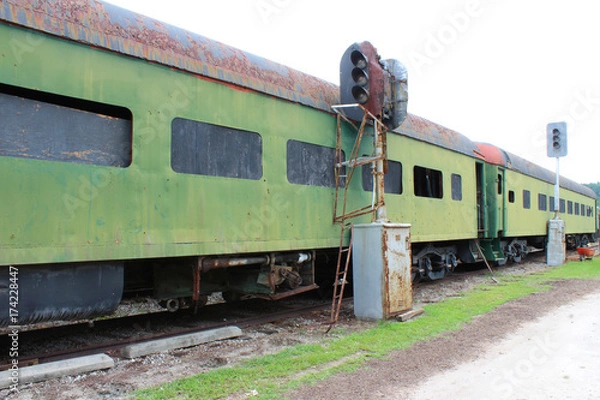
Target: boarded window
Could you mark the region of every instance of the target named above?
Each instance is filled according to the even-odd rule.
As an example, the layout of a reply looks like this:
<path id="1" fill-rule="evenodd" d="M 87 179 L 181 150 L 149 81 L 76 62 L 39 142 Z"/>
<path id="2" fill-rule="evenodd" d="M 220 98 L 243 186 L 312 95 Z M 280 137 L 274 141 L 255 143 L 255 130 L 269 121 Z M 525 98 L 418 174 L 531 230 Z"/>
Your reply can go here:
<path id="1" fill-rule="evenodd" d="M 415 196 L 422 197 L 436 198 L 440 199 L 443 198 L 443 187 L 442 172 L 440 171 L 418 166 L 414 166 L 414 190 Z"/>
<path id="2" fill-rule="evenodd" d="M 462 179 L 461 175 L 456 174 L 452 174 L 451 177 L 451 185 L 452 199 L 456 201 L 461 201 L 462 199 Z"/>
<path id="3" fill-rule="evenodd" d="M 531 194 L 529 190 L 523 190 L 523 208 L 526 209 L 530 209 L 531 207 Z"/>
<path id="4" fill-rule="evenodd" d="M 132 141 L 132 119 L 130 111 L 124 108 L 67 97 L 13 87 L 0 84 L 0 156 L 116 167 L 128 167 L 131 163 Z"/>
<path id="5" fill-rule="evenodd" d="M 287 141 L 287 178 L 290 183 L 303 185 L 329 187 L 336 187 L 334 168 L 336 150 L 333 148 L 292 140 Z"/>
<path id="6" fill-rule="evenodd" d="M 206 123 L 179 118 L 175 118 L 172 123 L 171 166 L 175 172 L 182 173 L 233 178 L 257 180 L 263 176 L 262 162 L 262 137 L 257 133 Z"/>
<path id="7" fill-rule="evenodd" d="M 394 194 L 402 194 L 403 190 L 402 179 L 402 163 L 395 161 L 388 161 L 388 172 L 384 176 L 384 189 L 385 193 Z M 373 191 L 373 174 L 371 165 L 362 165 L 362 182 L 363 190 L 368 191 Z"/>
<path id="8" fill-rule="evenodd" d="M 547 196 L 544 194 L 538 194 L 538 209 L 542 211 L 547 211 Z"/>

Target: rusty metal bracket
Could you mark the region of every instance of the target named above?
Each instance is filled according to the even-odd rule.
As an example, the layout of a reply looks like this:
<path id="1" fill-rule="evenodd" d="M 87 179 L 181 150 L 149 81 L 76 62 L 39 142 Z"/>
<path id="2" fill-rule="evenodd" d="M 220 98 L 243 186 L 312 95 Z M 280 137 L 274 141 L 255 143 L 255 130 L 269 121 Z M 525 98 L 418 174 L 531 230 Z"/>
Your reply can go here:
<path id="1" fill-rule="evenodd" d="M 334 206 L 334 223 L 344 225 L 346 220 L 367 214 L 373 214 L 373 219 L 385 216 L 385 212 L 380 210 L 385 206 L 383 198 L 384 189 L 383 176 L 387 169 L 387 155 L 386 134 L 388 128 L 374 115 L 359 104 L 332 105 L 332 109 L 337 115 L 336 153 L 335 166 L 336 192 Z M 377 179 L 373 179 L 377 184 L 373 186 L 373 200 L 371 204 L 361 208 L 350 211 L 346 210 L 347 202 L 347 192 L 356 167 L 369 164 L 375 164 L 374 173 Z M 352 150 L 347 160 L 343 160 L 342 129 L 342 120 L 347 122 L 358 131 Z M 365 129 L 368 124 L 374 126 L 374 154 L 368 157 L 359 156 L 360 147 L 364 136 L 368 134 Z M 344 109 L 360 107 L 365 114 L 358 128 L 345 114 Z"/>
<path id="2" fill-rule="evenodd" d="M 194 265 L 193 272 L 193 291 L 192 298 L 194 305 L 194 314 L 197 314 L 199 308 L 200 302 L 201 279 L 202 267 L 204 257 L 199 257 L 196 264 Z"/>

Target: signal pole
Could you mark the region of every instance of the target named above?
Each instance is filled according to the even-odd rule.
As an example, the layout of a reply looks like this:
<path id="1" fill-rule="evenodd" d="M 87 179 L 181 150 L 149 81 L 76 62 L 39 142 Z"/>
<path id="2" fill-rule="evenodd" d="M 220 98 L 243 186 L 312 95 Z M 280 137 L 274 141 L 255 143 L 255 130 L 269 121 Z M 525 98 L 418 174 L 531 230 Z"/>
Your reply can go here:
<path id="1" fill-rule="evenodd" d="M 556 177 L 554 189 L 554 218 L 548 221 L 547 264 L 555 266 L 564 264 L 566 253 L 565 230 L 565 222 L 559 218 L 560 212 L 560 165 L 559 158 L 567 155 L 567 126 L 565 122 L 557 122 L 547 124 L 547 156 L 556 158 Z"/>
<path id="2" fill-rule="evenodd" d="M 560 181 L 560 157 L 556 157 L 556 175 L 554 189 L 554 195 L 555 199 L 554 203 L 555 217 L 553 218 L 557 219 L 559 218 L 560 210 L 560 198 L 559 200 L 560 192 L 560 185 L 559 187 Z"/>
<path id="3" fill-rule="evenodd" d="M 375 157 L 379 159 L 376 162 L 376 174 L 375 174 L 377 193 L 377 203 L 382 205 L 376 210 L 376 221 L 381 222 L 387 222 L 387 213 L 385 205 L 384 192 L 385 192 L 384 181 L 385 176 L 383 154 L 384 156 L 384 131 L 380 129 L 380 125 L 376 123 L 374 124 L 375 144 Z"/>
<path id="4" fill-rule="evenodd" d="M 556 220 L 559 216 L 560 211 L 559 188 L 560 165 L 559 158 L 567 155 L 567 126 L 565 122 L 558 122 L 556 123 L 551 123 L 547 125 L 547 151 L 548 157 L 556 157 L 556 177 L 554 190 L 555 198 L 554 204 L 555 216 Z"/>
<path id="5" fill-rule="evenodd" d="M 362 121 L 361 132 L 368 117 L 372 117 L 374 140 L 373 156 L 363 160 L 363 165 L 373 163 L 375 189 L 373 205 L 377 201 L 376 218 L 375 222 L 352 225 L 352 257 L 354 301 L 354 311 L 357 318 L 368 319 L 386 319 L 412 308 L 412 280 L 410 236 L 410 224 L 396 223 L 388 221 L 384 199 L 386 148 L 386 129 L 393 130 L 400 126 L 407 115 L 407 77 L 406 68 L 396 60 L 381 61 L 374 46 L 367 42 L 352 44 L 344 53 L 340 65 L 340 97 L 342 104 L 361 104 L 359 108 L 349 109 L 346 115 L 350 120 Z"/>

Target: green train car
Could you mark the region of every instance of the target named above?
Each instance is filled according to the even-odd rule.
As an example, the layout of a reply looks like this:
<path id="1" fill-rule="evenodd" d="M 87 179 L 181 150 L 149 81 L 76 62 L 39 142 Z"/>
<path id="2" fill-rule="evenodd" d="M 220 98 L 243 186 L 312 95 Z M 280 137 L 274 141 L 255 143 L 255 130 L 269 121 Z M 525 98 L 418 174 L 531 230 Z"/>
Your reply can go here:
<path id="1" fill-rule="evenodd" d="M 511 258 L 519 260 L 524 249 L 524 242 L 515 240 L 516 237 L 542 247 L 544 243 L 539 242 L 546 235 L 547 223 L 555 214 L 554 203 L 554 190 L 555 174 L 515 155 L 507 152 L 492 145 L 479 143 L 478 145 L 487 162 L 488 177 L 487 192 L 489 208 L 486 218 L 490 228 L 487 233 L 487 237 L 511 238 L 512 244 L 503 239 L 503 247 Z M 598 223 L 596 201 L 596 196 L 590 188 L 560 177 L 559 213 L 565 224 L 567 245 L 572 248 L 586 245 L 590 242 L 597 240 Z"/>
<path id="2" fill-rule="evenodd" d="M 335 188 L 334 167 L 337 121 L 331 107 L 339 102 L 339 87 L 206 38 L 99 1 L 80 1 L 76 6 L 55 0 L 42 0 L 31 3 L 9 0 L 0 3 L 0 260 L 0 326 L 60 319 L 88 318 L 113 312 L 126 293 L 149 292 L 169 309 L 202 304 L 210 293 L 221 292 L 228 301 L 250 296 L 276 300 L 317 288 L 317 276 L 340 241 L 339 227 L 333 223 Z M 550 184 L 502 159 L 489 162 L 479 146 L 461 135 L 411 114 L 402 126 L 388 136 L 389 173 L 386 177 L 388 218 L 412 224 L 414 277 L 441 278 L 460 261 L 471 262 L 482 259 L 476 245 L 481 241 L 487 257 L 502 261 L 514 243 L 544 237 L 543 220 L 548 213 L 527 214 L 515 208 L 515 194 L 528 189 L 532 196 L 549 193 Z M 564 199 L 580 206 L 570 235 L 581 242 L 595 232 L 595 211 L 587 215 L 596 197 L 577 185 Z M 349 190 L 350 207 L 371 202 L 372 174 L 367 166 Z M 343 127 L 344 147 L 348 155 L 355 139 L 351 127 Z M 497 170 L 504 174 L 502 194 L 493 193 Z M 17 289 L 18 307 L 10 305 Z M 370 144 L 360 149 L 370 155 Z M 531 225 L 524 224 L 522 218 L 531 218 Z"/>

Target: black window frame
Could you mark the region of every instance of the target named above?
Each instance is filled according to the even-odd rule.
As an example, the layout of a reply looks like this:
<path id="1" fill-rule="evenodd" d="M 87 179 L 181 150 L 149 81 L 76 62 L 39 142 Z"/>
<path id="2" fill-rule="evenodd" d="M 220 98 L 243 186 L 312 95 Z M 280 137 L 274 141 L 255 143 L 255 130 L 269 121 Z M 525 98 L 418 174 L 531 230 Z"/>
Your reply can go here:
<path id="1" fill-rule="evenodd" d="M 548 210 L 547 195 L 540 193 L 538 193 L 538 210 L 542 211 L 546 211 Z"/>
<path id="2" fill-rule="evenodd" d="M 286 145 L 286 175 L 289 183 L 306 186 L 316 187 L 335 188 L 336 186 L 334 165 L 336 161 L 336 148 L 298 140 L 290 139 Z M 346 159 L 343 150 L 341 156 L 342 161 Z M 339 182 L 343 184 L 343 179 Z"/>
<path id="3" fill-rule="evenodd" d="M 2 120 L 2 130 L 0 134 L 0 157 L 9 157 L 117 168 L 127 168 L 132 165 L 133 153 L 133 116 L 131 110 L 125 107 L 14 86 L 0 83 L 0 120 Z"/>
<path id="4" fill-rule="evenodd" d="M 171 168 L 177 173 L 191 175 L 250 180 L 260 180 L 263 176 L 263 145 L 262 136 L 257 132 L 200 121 L 177 117 L 171 121 Z"/>
<path id="5" fill-rule="evenodd" d="M 463 197 L 462 194 L 462 176 L 459 174 L 452 173 L 451 176 L 451 194 L 452 200 L 457 201 L 462 201 Z"/>
<path id="6" fill-rule="evenodd" d="M 497 176 L 497 193 L 498 195 L 502 195 L 503 193 L 503 176 L 500 172 Z"/>
<path id="7" fill-rule="evenodd" d="M 523 208 L 526 209 L 531 209 L 531 192 L 528 190 L 524 189 L 523 192 Z"/>
<path id="8" fill-rule="evenodd" d="M 439 170 L 415 165 L 413 169 L 414 193 L 416 197 L 443 199 L 443 172 Z M 429 179 L 429 183 L 426 183 L 427 179 Z"/>
<path id="9" fill-rule="evenodd" d="M 386 194 L 397 195 L 403 194 L 403 166 L 401 162 L 393 160 L 388 160 L 388 171 L 384 176 L 384 191 Z M 373 190 L 373 172 L 371 163 L 362 166 L 361 170 L 362 186 L 363 190 L 370 192 Z"/>

